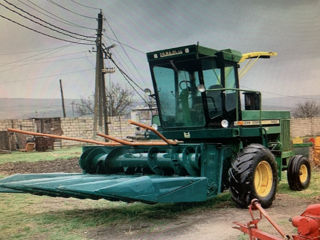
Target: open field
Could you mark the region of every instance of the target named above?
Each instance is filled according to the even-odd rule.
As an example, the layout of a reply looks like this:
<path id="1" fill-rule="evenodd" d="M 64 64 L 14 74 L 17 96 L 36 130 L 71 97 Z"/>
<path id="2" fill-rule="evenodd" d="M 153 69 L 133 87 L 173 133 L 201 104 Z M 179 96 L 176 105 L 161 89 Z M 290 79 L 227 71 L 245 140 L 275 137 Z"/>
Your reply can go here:
<path id="1" fill-rule="evenodd" d="M 0 239 L 95 239 L 99 240 L 106 239 L 130 239 L 134 240 L 143 239 L 163 240 L 168 239 L 180 240 L 185 239 L 197 239 L 202 240 L 217 239 L 221 240 L 234 239 L 247 239 L 237 230 L 232 229 L 232 221 L 247 222 L 249 218 L 248 210 L 236 208 L 230 198 L 228 191 L 214 199 L 204 203 L 190 204 L 161 204 L 149 205 L 138 203 L 111 202 L 104 200 L 100 201 L 57 198 L 53 198 L 41 196 L 34 196 L 27 194 L 0 194 Z M 320 172 L 314 171 L 310 187 L 306 190 L 301 192 L 293 192 L 289 190 L 284 174 L 283 180 L 279 184 L 277 197 L 272 207 L 268 209 L 269 214 L 289 233 L 293 233 L 294 229 L 287 219 L 301 213 L 308 204 L 318 202 L 320 197 Z M 28 169 L 28 164 L 37 164 L 39 169 L 49 172 L 53 170 L 52 166 L 47 165 L 48 161 L 38 161 L 30 163 L 15 163 L 16 167 L 9 171 L 2 167 L 6 164 L 0 164 L 0 176 L 5 176 L 21 170 L 18 166 L 22 164 Z M 76 159 L 51 161 L 53 164 L 57 163 L 65 167 L 65 171 L 70 171 L 70 162 L 76 165 Z M 20 159 L 29 159 L 30 155 L 26 157 L 22 156 L 35 153 L 17 153 Z M 2 160 L 8 164 L 15 159 L 5 160 L 2 154 Z M 51 156 L 52 152 L 44 153 L 43 157 Z M 268 229 L 267 224 L 262 223 L 262 229 Z M 14 156 L 15 153 L 4 155 L 9 157 Z"/>

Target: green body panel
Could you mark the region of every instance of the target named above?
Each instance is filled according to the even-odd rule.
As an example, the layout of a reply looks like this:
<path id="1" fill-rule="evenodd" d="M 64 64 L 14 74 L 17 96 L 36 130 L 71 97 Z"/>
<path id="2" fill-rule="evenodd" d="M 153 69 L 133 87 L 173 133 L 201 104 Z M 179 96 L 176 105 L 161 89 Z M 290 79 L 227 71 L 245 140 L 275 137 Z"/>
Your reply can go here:
<path id="1" fill-rule="evenodd" d="M 242 113 L 242 120 L 259 120 L 261 116 L 261 120 L 265 120 L 280 119 L 290 119 L 290 112 L 288 111 L 268 111 L 250 110 L 243 110 Z"/>

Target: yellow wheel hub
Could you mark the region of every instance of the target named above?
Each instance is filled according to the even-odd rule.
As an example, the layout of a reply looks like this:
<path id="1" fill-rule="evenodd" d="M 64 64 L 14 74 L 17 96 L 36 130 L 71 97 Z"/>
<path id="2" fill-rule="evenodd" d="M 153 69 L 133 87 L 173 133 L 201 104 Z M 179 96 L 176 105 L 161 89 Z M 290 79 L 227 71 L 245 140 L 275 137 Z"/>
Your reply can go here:
<path id="1" fill-rule="evenodd" d="M 259 163 L 256 168 L 254 174 L 254 185 L 256 192 L 259 197 L 266 197 L 270 192 L 272 188 L 273 182 L 273 180 L 272 169 L 270 165 L 267 161 L 264 160 L 260 162 Z"/>
<path id="2" fill-rule="evenodd" d="M 307 181 L 308 177 L 308 170 L 306 165 L 304 164 L 303 163 L 300 167 L 299 171 L 299 175 L 300 181 L 301 183 L 305 183 Z"/>

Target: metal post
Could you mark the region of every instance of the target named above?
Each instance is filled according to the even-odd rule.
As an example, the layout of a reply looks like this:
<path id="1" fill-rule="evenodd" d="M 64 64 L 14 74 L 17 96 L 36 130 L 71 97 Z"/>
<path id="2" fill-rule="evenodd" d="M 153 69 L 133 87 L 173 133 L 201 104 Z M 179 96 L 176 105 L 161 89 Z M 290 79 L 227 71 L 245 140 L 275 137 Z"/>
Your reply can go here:
<path id="1" fill-rule="evenodd" d="M 60 86 L 61 98 L 62 104 L 63 116 L 65 119 L 66 115 L 65 108 L 64 100 L 63 89 L 62 85 L 62 81 L 60 78 L 59 83 L 60 81 Z"/>

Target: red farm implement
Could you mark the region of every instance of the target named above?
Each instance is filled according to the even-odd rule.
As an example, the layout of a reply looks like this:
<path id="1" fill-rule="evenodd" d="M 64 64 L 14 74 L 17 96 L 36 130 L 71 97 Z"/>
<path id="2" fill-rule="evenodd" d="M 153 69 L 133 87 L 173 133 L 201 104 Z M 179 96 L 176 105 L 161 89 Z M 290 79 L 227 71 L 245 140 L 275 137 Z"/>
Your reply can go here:
<path id="1" fill-rule="evenodd" d="M 285 239 L 300 240 L 313 240 L 320 239 L 320 230 L 319 232 L 320 224 L 320 204 L 309 205 L 304 212 L 300 215 L 289 219 L 292 223 L 293 226 L 297 228 L 297 234 L 293 235 L 286 234 L 271 218 L 268 214 L 261 206 L 257 199 L 253 199 L 249 208 L 249 212 L 251 216 L 252 220 L 245 224 L 234 222 L 238 226 L 233 227 L 249 235 L 250 240 L 281 240 Z M 263 231 L 258 228 L 259 221 L 263 218 L 263 215 L 279 234 L 281 236 L 275 236 Z M 259 217 L 254 217 L 253 211 L 259 211 Z"/>

